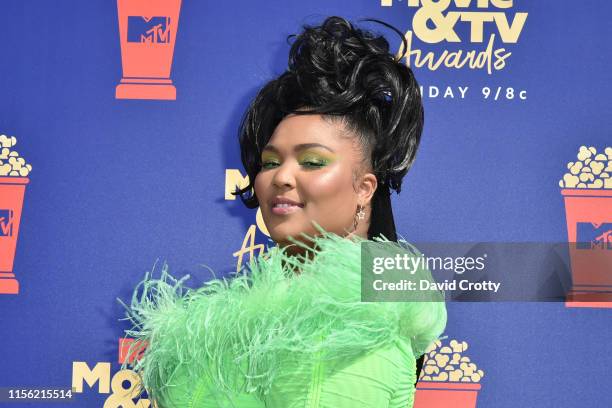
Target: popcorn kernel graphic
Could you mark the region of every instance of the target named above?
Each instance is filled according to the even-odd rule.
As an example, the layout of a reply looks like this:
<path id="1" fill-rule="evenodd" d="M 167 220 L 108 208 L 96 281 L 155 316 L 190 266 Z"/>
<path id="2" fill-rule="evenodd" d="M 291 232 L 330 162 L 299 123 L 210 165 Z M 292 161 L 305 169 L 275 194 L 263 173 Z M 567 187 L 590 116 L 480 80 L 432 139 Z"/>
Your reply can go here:
<path id="1" fill-rule="evenodd" d="M 595 147 L 580 146 L 577 156 L 578 161 L 568 163 L 567 168 L 569 172 L 565 173 L 563 177 L 559 182 L 559 187 L 564 188 L 605 189 L 612 189 L 612 183 L 609 172 L 612 172 L 612 147 L 606 147 L 603 153 L 598 153 Z"/>
<path id="2" fill-rule="evenodd" d="M 32 168 L 31 164 L 26 164 L 25 160 L 21 157 L 17 151 L 11 151 L 11 148 L 16 145 L 17 141 L 16 136 L 9 137 L 3 134 L 4 135 L 0 135 L 0 144 L 1 148 L 0 155 L 0 176 L 14 176 L 27 177 Z"/>
<path id="3" fill-rule="evenodd" d="M 478 383 L 484 376 L 484 371 L 478 368 L 475 363 L 471 362 L 469 356 L 462 355 L 468 348 L 468 343 L 464 341 L 460 342 L 454 339 L 447 345 L 443 345 L 441 341 L 437 340 L 426 350 L 424 364 L 418 381 L 440 381 L 463 382 L 471 382 Z"/>

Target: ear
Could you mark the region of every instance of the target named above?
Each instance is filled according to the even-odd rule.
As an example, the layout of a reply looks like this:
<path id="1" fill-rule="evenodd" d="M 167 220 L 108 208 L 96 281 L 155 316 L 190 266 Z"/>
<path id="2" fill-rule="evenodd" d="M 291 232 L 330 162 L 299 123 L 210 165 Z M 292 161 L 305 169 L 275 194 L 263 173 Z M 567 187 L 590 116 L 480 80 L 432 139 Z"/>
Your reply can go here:
<path id="1" fill-rule="evenodd" d="M 358 196 L 358 201 L 364 206 L 369 204 L 376 190 L 378 185 L 376 176 L 372 173 L 366 173 L 361 176 L 361 179 L 359 183 L 357 192 Z"/>

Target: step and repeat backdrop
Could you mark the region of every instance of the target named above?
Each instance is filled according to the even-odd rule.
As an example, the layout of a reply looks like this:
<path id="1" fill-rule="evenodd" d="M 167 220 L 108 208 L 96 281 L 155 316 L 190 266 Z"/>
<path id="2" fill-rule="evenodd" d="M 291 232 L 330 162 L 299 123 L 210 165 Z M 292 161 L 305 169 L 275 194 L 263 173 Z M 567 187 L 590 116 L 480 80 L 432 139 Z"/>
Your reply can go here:
<path id="1" fill-rule="evenodd" d="M 392 196 L 398 232 L 409 242 L 579 242 L 569 249 L 571 288 L 561 301 L 448 302 L 448 324 L 442 340 L 429 347 L 414 407 L 603 407 L 612 404 L 610 339 L 612 334 L 612 128 L 610 119 L 612 7 L 607 1 L 445 0 L 315 0 L 311 1 L 73 0 L 38 1 L 2 0 L 3 29 L 0 58 L 0 376 L 1 406 L 13 406 L 8 392 L 42 397 L 41 389 L 50 389 L 56 398 L 71 397 L 60 406 L 119 408 L 151 406 L 145 396 L 124 397 L 137 384 L 132 370 L 120 370 L 129 342 L 122 331 L 130 327 L 116 298 L 129 302 L 134 287 L 154 266 L 166 261 L 175 276 L 191 275 L 186 283 L 194 288 L 215 277 L 227 276 L 272 244 L 258 210 L 249 210 L 229 192 L 248 181 L 240 160 L 237 132 L 241 116 L 262 85 L 285 71 L 289 46 L 285 38 L 334 14 L 387 37 L 395 53 L 406 52 L 402 62 L 414 69 L 425 105 L 425 128 L 416 161 L 405 180 L 401 195 Z M 398 28 L 404 34 L 407 51 L 397 33 L 361 18 L 378 18 Z M 49 401 L 40 400 L 22 405 L 40 407 Z"/>

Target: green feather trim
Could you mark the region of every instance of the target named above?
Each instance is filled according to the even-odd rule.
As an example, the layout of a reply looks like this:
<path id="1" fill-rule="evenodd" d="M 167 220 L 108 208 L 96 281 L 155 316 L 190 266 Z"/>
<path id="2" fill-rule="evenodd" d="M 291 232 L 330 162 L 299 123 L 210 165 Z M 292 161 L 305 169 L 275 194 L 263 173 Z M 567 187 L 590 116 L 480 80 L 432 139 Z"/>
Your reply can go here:
<path id="1" fill-rule="evenodd" d="M 401 338 L 409 340 L 416 358 L 423 354 L 428 346 L 440 336 L 446 325 L 446 310 L 444 302 L 361 302 L 361 242 L 366 240 L 360 237 L 345 238 L 318 228 L 322 235 L 308 238 L 314 242 L 315 257 L 287 255 L 286 250 L 277 246 L 267 249 L 266 255 L 254 259 L 231 279 L 214 279 L 195 289 L 185 287 L 184 282 L 190 275 L 176 280 L 168 271 L 168 265 L 164 263 L 160 279 L 154 279 L 149 271 L 134 291 L 130 307 L 120 300 L 133 327 L 125 331 L 126 336 L 148 344 L 143 356 L 134 363 L 125 362 L 121 368 L 133 368 L 152 399 L 162 401 L 179 367 L 188 370 L 188 377 L 195 380 L 207 377 L 215 389 L 228 395 L 243 392 L 255 392 L 262 396 L 268 392 L 287 355 L 309 357 L 321 351 L 321 358 L 357 357 Z M 373 240 L 390 243 L 397 252 L 398 244 L 381 236 Z M 401 239 L 402 248 L 414 254 L 416 250 Z M 295 274 L 289 266 L 294 265 L 301 273 Z"/>

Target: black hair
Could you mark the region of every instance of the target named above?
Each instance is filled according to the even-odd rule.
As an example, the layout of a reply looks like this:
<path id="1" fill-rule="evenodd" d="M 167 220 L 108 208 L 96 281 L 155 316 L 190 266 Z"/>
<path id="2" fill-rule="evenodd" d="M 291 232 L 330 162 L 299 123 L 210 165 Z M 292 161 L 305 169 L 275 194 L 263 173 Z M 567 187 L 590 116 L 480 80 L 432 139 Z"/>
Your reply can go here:
<path id="1" fill-rule="evenodd" d="M 288 69 L 277 78 L 270 81 L 260 90 L 244 114 L 239 130 L 241 158 L 249 179 L 249 185 L 231 194 L 238 195 L 248 208 L 256 208 L 259 204 L 253 188 L 255 177 L 261 169 L 261 149 L 266 145 L 280 121 L 288 114 L 321 114 L 326 119 L 343 121 L 346 129 L 358 136 L 365 157 L 379 183 L 372 199 L 372 213 L 368 235 L 369 239 L 382 234 L 390 240 L 398 241 L 390 200 L 391 189 L 400 194 L 402 179 L 414 161 L 423 128 L 424 114 L 418 84 L 410 68 L 400 62 L 404 55 L 396 57 L 389 52 L 389 43 L 383 36 L 356 27 L 344 18 L 331 15 L 319 26 L 304 25 L 302 34 L 287 36 L 287 42 L 295 38 L 289 53 Z M 379 23 L 396 31 L 400 36 L 407 51 L 406 41 L 401 32 L 391 25 L 376 19 L 363 19 Z"/>
<path id="2" fill-rule="evenodd" d="M 288 61 L 288 69 L 277 78 L 264 85 L 245 112 L 239 130 L 241 159 L 249 179 L 248 185 L 231 194 L 238 195 L 248 208 L 256 208 L 259 204 L 253 188 L 256 175 L 261 169 L 261 153 L 280 121 L 288 114 L 321 114 L 325 120 L 341 121 L 347 130 L 359 139 L 366 164 L 377 177 L 378 185 L 371 202 L 372 208 L 368 239 L 382 235 L 393 241 L 398 240 L 390 199 L 391 189 L 400 194 L 402 180 L 414 161 L 424 125 L 424 113 L 418 84 L 410 68 L 400 62 L 407 50 L 406 39 L 398 29 L 380 20 L 370 19 L 362 20 L 379 23 L 395 31 L 402 39 L 404 54 L 396 56 L 389 52 L 389 43 L 383 36 L 355 26 L 344 18 L 331 15 L 319 26 L 304 25 L 302 34 L 287 36 L 287 42 L 291 45 Z M 422 356 L 417 362 L 417 379 L 423 363 Z"/>

